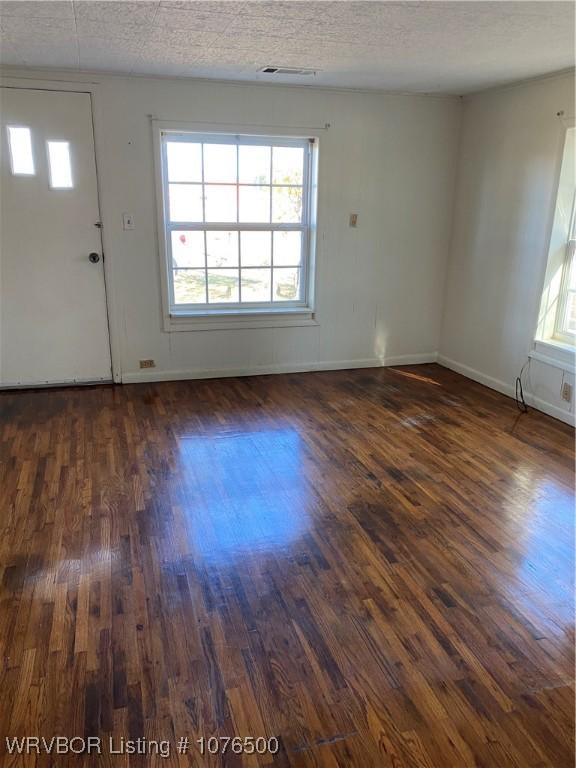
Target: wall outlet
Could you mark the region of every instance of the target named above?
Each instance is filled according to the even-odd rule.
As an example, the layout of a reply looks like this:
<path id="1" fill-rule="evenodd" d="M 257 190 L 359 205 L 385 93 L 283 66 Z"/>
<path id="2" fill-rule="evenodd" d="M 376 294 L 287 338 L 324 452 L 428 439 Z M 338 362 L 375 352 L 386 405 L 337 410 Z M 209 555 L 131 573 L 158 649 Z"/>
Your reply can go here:
<path id="1" fill-rule="evenodd" d="M 561 390 L 561 399 L 567 402 L 571 402 L 573 389 L 571 384 L 567 382 L 563 382 Z"/>
<path id="2" fill-rule="evenodd" d="M 135 228 L 134 220 L 132 215 L 128 213 L 123 213 L 122 217 L 123 221 L 123 229 L 126 231 L 134 230 Z"/>
<path id="3" fill-rule="evenodd" d="M 349 217 L 349 226 L 353 228 L 357 227 L 358 218 L 358 214 L 356 213 L 351 213 Z"/>
<path id="4" fill-rule="evenodd" d="M 153 359 L 143 359 L 145 360 L 140 360 L 139 363 L 140 369 L 151 368 L 152 368 L 156 367 L 155 362 Z"/>

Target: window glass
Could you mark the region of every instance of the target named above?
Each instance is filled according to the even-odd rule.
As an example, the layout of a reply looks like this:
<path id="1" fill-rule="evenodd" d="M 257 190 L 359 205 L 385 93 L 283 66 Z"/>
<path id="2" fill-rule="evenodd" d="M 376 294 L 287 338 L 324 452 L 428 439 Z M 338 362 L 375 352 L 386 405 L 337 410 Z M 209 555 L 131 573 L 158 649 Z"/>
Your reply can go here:
<path id="1" fill-rule="evenodd" d="M 203 304 L 206 300 L 206 277 L 204 269 L 200 270 L 194 269 L 175 269 L 173 273 L 175 302 L 177 304 Z"/>
<path id="2" fill-rule="evenodd" d="M 241 186 L 239 190 L 239 221 L 244 222 L 265 223 L 270 221 L 270 186 Z"/>
<path id="3" fill-rule="evenodd" d="M 303 155 L 304 151 L 302 148 L 280 147 L 273 147 L 273 184 L 301 185 L 303 182 Z"/>
<path id="4" fill-rule="evenodd" d="M 300 231 L 278 231 L 274 233 L 274 266 L 299 266 L 301 262 L 301 242 L 302 236 Z"/>
<path id="5" fill-rule="evenodd" d="M 204 268 L 205 264 L 205 252 L 204 233 L 200 231 L 174 231 L 171 233 L 172 249 L 172 256 L 173 268 Z"/>
<path id="6" fill-rule="evenodd" d="M 297 223 L 301 221 L 302 213 L 302 187 L 273 187 L 272 194 L 272 221 L 275 223 Z"/>
<path id="7" fill-rule="evenodd" d="M 226 185 L 204 184 L 205 218 L 205 222 L 217 222 L 228 223 L 237 221 L 237 191 L 236 186 L 230 185 Z"/>
<path id="8" fill-rule="evenodd" d="M 206 234 L 206 247 L 207 263 L 208 267 L 237 267 L 239 262 L 238 245 L 238 231 L 208 231 Z"/>
<path id="9" fill-rule="evenodd" d="M 35 171 L 30 128 L 26 127 L 12 126 L 7 126 L 12 173 L 18 175 L 34 175 Z"/>
<path id="10" fill-rule="evenodd" d="M 167 144 L 167 151 L 168 173 L 170 181 L 175 182 L 202 182 L 202 158 L 201 145 L 196 143 L 180 142 L 171 142 Z"/>
<path id="11" fill-rule="evenodd" d="M 247 302 L 268 302 L 271 298 L 271 272 L 269 269 L 248 268 L 242 270 L 241 283 L 242 301 Z"/>
<path id="12" fill-rule="evenodd" d="M 208 269 L 208 299 L 209 303 L 237 303 L 239 300 L 239 274 L 238 270 L 217 269 Z"/>
<path id="13" fill-rule="evenodd" d="M 241 243 L 241 263 L 242 267 L 250 267 L 271 266 L 271 244 L 272 232 L 266 231 L 245 231 L 240 233 Z"/>
<path id="14" fill-rule="evenodd" d="M 295 301 L 299 299 L 300 283 L 300 268 L 273 268 L 273 301 L 277 302 L 286 301 Z"/>
<path id="15" fill-rule="evenodd" d="M 254 184 L 263 185 L 270 184 L 271 158 L 271 148 L 267 146 L 239 146 L 239 182 L 245 184 Z"/>
<path id="16" fill-rule="evenodd" d="M 170 220 L 173 222 L 202 222 L 203 218 L 203 210 L 202 185 L 180 184 L 169 184 L 169 202 Z"/>
<path id="17" fill-rule="evenodd" d="M 48 141 L 48 153 L 50 176 L 50 186 L 55 189 L 68 189 L 73 187 L 71 162 L 69 141 Z"/>
<path id="18" fill-rule="evenodd" d="M 221 183 L 231 182 L 236 183 L 237 179 L 237 148 L 235 145 L 223 144 L 204 144 L 204 181 L 208 183 L 212 183 L 216 182 Z"/>

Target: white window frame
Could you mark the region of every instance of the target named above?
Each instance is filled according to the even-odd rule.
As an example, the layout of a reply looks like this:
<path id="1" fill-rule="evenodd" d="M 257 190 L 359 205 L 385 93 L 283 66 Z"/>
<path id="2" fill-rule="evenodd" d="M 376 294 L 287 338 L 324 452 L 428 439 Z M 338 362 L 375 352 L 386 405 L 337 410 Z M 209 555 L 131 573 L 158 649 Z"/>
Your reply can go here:
<path id="1" fill-rule="evenodd" d="M 576 341 L 576 332 L 571 332 L 566 329 L 565 323 L 569 294 L 576 292 L 569 289 L 569 282 L 572 269 L 576 268 L 574 261 L 576 257 L 576 191 L 575 189 L 573 200 L 569 232 L 569 236 L 566 244 L 565 257 L 562 272 L 554 330 L 554 339 L 567 344 L 575 345 Z"/>
<path id="2" fill-rule="evenodd" d="M 535 329 L 533 348 L 529 353 L 529 357 L 565 371 L 575 372 L 576 335 L 565 332 L 563 325 L 566 309 L 570 261 L 574 258 L 572 245 L 576 224 L 574 207 L 576 194 L 574 159 L 576 155 L 576 122 L 573 117 L 567 118 L 561 117 L 558 132 L 555 181 L 556 193 L 550 201 L 548 239 L 548 253 L 542 276 L 542 294 Z"/>
<path id="3" fill-rule="evenodd" d="M 250 127 L 242 130 L 202 125 L 181 124 L 152 119 L 158 210 L 158 233 L 160 257 L 164 327 L 166 331 L 208 330 L 222 328 L 318 325 L 314 313 L 315 262 L 317 221 L 317 172 L 319 135 L 303 135 L 299 132 Z M 171 141 L 188 141 L 192 138 L 197 142 L 242 145 L 281 146 L 301 146 L 305 148 L 304 158 L 302 222 L 290 224 L 223 222 L 214 223 L 194 222 L 170 223 L 168 207 L 168 168 L 165 136 Z M 175 305 L 173 301 L 173 274 L 171 250 L 171 231 L 302 231 L 302 246 L 301 259 L 302 298 L 297 301 L 278 302 Z"/>

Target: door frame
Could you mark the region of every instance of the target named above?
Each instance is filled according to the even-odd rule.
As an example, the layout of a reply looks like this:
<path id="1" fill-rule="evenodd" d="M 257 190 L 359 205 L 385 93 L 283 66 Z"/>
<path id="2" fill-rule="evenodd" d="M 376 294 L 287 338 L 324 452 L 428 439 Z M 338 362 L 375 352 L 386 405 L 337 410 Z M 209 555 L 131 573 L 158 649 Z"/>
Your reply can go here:
<path id="1" fill-rule="evenodd" d="M 120 318 L 114 293 L 114 259 L 107 240 L 106 223 L 103 218 L 101 172 L 99 160 L 103 132 L 100 108 L 100 84 L 92 81 L 46 80 L 33 75 L 28 77 L 12 75 L 0 71 L 0 87 L 24 90 L 37 90 L 84 93 L 90 95 L 96 175 L 97 196 L 100 219 L 103 224 L 100 230 L 100 236 L 102 240 L 105 295 L 105 307 L 111 362 L 112 382 L 122 384 L 122 376 L 120 346 Z"/>

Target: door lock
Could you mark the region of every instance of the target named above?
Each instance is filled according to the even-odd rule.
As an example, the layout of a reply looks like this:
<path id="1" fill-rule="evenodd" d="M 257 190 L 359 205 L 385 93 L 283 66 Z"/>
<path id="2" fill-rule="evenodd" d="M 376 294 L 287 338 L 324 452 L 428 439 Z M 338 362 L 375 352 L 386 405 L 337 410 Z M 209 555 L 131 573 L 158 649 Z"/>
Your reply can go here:
<path id="1" fill-rule="evenodd" d="M 93 252 L 89 254 L 89 261 L 94 264 L 98 263 L 100 260 L 100 256 L 97 252 Z"/>

